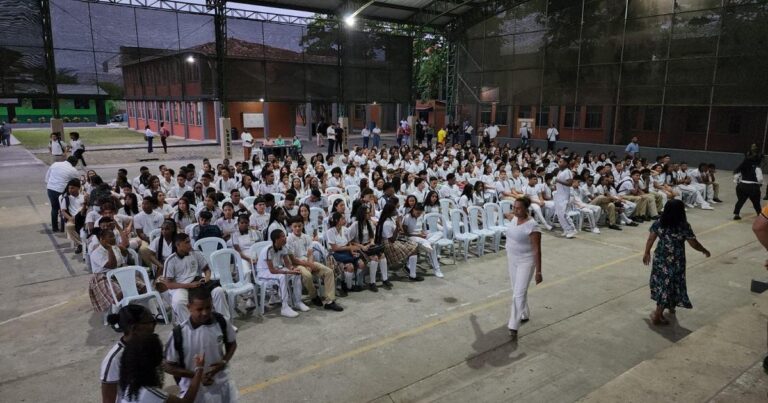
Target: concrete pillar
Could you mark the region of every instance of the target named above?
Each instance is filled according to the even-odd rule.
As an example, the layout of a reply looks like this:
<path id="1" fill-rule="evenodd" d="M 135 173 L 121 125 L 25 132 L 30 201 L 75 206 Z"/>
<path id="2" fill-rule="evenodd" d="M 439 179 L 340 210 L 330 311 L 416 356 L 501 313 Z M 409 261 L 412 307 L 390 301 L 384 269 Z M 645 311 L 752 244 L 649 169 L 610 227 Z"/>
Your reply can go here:
<path id="1" fill-rule="evenodd" d="M 229 118 L 225 117 L 219 117 L 218 120 L 218 126 L 219 130 L 218 137 L 220 139 L 221 153 L 221 159 L 231 159 L 232 155 L 231 144 L 232 146 L 231 122 Z"/>
<path id="2" fill-rule="evenodd" d="M 341 128 L 343 129 L 344 133 L 342 140 L 342 149 L 346 148 L 348 144 L 348 139 L 350 134 L 349 129 L 350 129 L 349 124 L 349 118 L 347 117 L 339 117 L 338 122 Z"/>
<path id="3" fill-rule="evenodd" d="M 63 135 L 64 133 L 64 129 L 63 120 L 60 118 L 50 118 L 51 133 L 55 133 L 57 132 Z"/>
<path id="4" fill-rule="evenodd" d="M 264 124 L 263 130 L 264 134 L 264 139 L 268 139 L 270 136 L 270 131 L 269 133 L 270 128 L 269 109 L 269 103 L 265 102 L 262 103 L 263 122 Z"/>

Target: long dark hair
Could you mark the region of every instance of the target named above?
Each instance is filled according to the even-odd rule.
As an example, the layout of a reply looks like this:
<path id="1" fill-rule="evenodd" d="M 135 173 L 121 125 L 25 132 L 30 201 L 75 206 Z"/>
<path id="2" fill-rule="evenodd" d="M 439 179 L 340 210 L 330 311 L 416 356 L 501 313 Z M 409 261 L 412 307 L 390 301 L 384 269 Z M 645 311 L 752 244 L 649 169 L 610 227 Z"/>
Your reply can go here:
<path id="1" fill-rule="evenodd" d="M 124 390 L 130 400 L 137 400 L 141 387 L 156 387 L 161 388 L 163 385 L 163 373 L 161 367 L 163 359 L 163 346 L 157 334 L 152 333 L 132 338 L 126 344 L 120 363 L 120 389 Z"/>
<path id="2" fill-rule="evenodd" d="M 152 318 L 150 311 L 142 305 L 130 304 L 121 308 L 118 313 L 107 315 L 107 323 L 120 332 L 124 334 L 128 335 L 133 331 L 133 327 L 137 324 L 148 318 Z"/>
<path id="3" fill-rule="evenodd" d="M 125 195 L 125 199 L 129 199 L 129 197 L 132 201 L 132 206 L 128 206 L 125 202 L 123 205 L 123 207 L 127 216 L 133 216 L 139 213 L 138 202 L 138 200 L 136 194 L 132 193 L 128 193 Z"/>
<path id="4" fill-rule="evenodd" d="M 380 215 L 376 230 L 375 241 L 376 244 L 380 244 L 382 241 L 382 234 L 384 223 L 392 217 L 397 215 L 397 198 L 393 198 L 391 202 L 386 203 Z"/>
<path id="5" fill-rule="evenodd" d="M 375 234 L 372 226 L 370 220 L 368 220 L 366 216 L 367 216 L 369 209 L 366 205 L 361 205 L 356 211 L 355 215 L 357 228 L 358 242 L 363 243 L 363 225 L 365 224 L 368 234 L 369 240 L 374 238 Z"/>
<path id="6" fill-rule="evenodd" d="M 664 228 L 684 227 L 688 224 L 684 204 L 681 200 L 676 199 L 672 199 L 665 204 L 664 209 L 659 220 L 660 226 Z"/>
<path id="7" fill-rule="evenodd" d="M 470 183 L 466 183 L 463 189 L 461 196 L 466 196 L 470 201 L 473 199 L 474 189 L 473 185 Z"/>

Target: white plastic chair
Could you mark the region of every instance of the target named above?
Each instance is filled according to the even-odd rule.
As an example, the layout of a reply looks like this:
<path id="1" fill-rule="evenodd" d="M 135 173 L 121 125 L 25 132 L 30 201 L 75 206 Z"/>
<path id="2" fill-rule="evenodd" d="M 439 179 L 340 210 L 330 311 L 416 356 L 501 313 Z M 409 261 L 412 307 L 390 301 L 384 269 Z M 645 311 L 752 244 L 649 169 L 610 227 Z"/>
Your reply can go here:
<path id="1" fill-rule="evenodd" d="M 499 205 L 495 203 L 487 203 L 483 206 L 484 214 L 484 222 L 487 229 L 493 230 L 496 234 L 497 239 L 495 240 L 496 244 L 499 244 L 502 236 L 506 235 L 506 227 L 504 224 L 503 216 L 501 214 L 501 209 Z"/>
<path id="2" fill-rule="evenodd" d="M 480 256 L 482 255 L 481 249 L 482 247 L 479 236 L 468 231 L 469 227 L 467 223 L 467 216 L 462 210 L 456 209 L 450 210 L 450 221 L 453 234 L 452 236 L 454 241 L 462 243 L 462 250 L 465 262 L 469 251 L 469 245 L 471 241 L 477 241 L 477 255 Z"/>
<path id="3" fill-rule="evenodd" d="M 457 208 L 456 204 L 453 200 L 446 198 L 439 199 L 440 208 L 440 212 L 442 216 L 443 223 L 445 223 L 447 235 L 452 235 L 452 226 L 450 225 L 451 221 L 450 215 L 450 211 Z"/>
<path id="4" fill-rule="evenodd" d="M 329 187 L 325 189 L 325 194 L 327 195 L 342 194 L 343 192 L 344 191 L 340 188 L 336 187 Z"/>
<path id="5" fill-rule="evenodd" d="M 495 231 L 488 229 L 482 227 L 480 222 L 484 214 L 483 209 L 477 206 L 470 206 L 468 209 L 468 214 L 469 228 L 470 232 L 479 236 L 479 244 L 483 245 L 477 249 L 484 255 L 485 238 L 489 238 L 493 241 L 495 241 Z M 495 243 L 494 247 L 494 251 L 498 253 L 499 245 Z"/>
<path id="6" fill-rule="evenodd" d="M 442 216 L 438 213 L 429 213 L 425 215 L 425 225 L 427 233 L 442 233 L 443 237 L 432 244 L 436 251 L 438 258 L 443 247 L 448 247 L 453 258 L 453 264 L 456 264 L 455 251 L 455 244 L 452 238 L 447 236 L 445 230 L 447 226 L 445 224 L 441 225 Z"/>
<path id="7" fill-rule="evenodd" d="M 268 284 L 259 279 L 258 280 L 257 271 L 254 266 L 252 269 L 252 279 L 258 293 L 258 298 L 259 312 L 263 315 L 265 311 L 266 302 L 266 294 L 268 290 Z M 261 241 L 252 245 L 248 253 L 254 261 L 258 262 L 259 256 L 263 249 L 268 247 L 273 243 L 270 241 Z"/>
<path id="8" fill-rule="evenodd" d="M 276 205 L 281 202 L 284 201 L 285 197 L 286 196 L 282 193 L 272 193 L 273 197 L 274 195 L 275 203 Z"/>
<path id="9" fill-rule="evenodd" d="M 504 216 L 505 214 L 513 212 L 512 211 L 513 202 L 509 200 L 503 200 L 498 203 L 500 208 L 501 218 L 502 224 L 506 225 L 510 223 L 510 220 L 507 220 Z"/>
<path id="10" fill-rule="evenodd" d="M 135 266 L 142 266 L 142 262 L 138 252 L 130 248 L 127 249 L 129 255 L 129 259 L 133 261 Z"/>
<path id="11" fill-rule="evenodd" d="M 356 185 L 348 185 L 345 189 L 346 194 L 348 195 L 349 199 L 353 200 L 356 199 L 360 192 L 361 191 L 360 186 Z"/>
<path id="12" fill-rule="evenodd" d="M 111 295 L 116 302 L 113 306 L 113 311 L 116 311 L 125 306 L 132 303 L 146 301 L 154 299 L 156 303 L 159 307 L 165 323 L 171 323 L 167 314 L 163 303 L 159 293 L 152 288 L 152 284 L 145 268 L 140 266 L 128 266 L 117 269 L 114 269 L 107 272 L 107 278 Z M 140 274 L 143 281 L 146 287 L 146 292 L 142 294 L 139 293 L 136 280 L 137 273 Z M 118 300 L 117 296 L 112 285 L 112 279 L 116 280 L 119 285 L 122 292 L 122 299 Z"/>
<path id="13" fill-rule="evenodd" d="M 328 211 L 330 215 L 330 213 L 333 207 L 334 202 L 338 199 L 339 199 L 343 200 L 345 204 L 348 204 L 345 196 L 341 194 L 335 194 L 328 197 Z"/>
<path id="14" fill-rule="evenodd" d="M 253 203 L 256 199 L 259 196 L 248 196 L 242 199 L 247 208 L 253 208 Z"/>
<path id="15" fill-rule="evenodd" d="M 210 257 L 210 267 L 213 273 L 219 280 L 222 288 L 225 292 L 227 297 L 231 313 L 231 317 L 235 317 L 235 311 L 237 300 L 237 296 L 242 295 L 249 294 L 256 296 L 254 284 L 248 281 L 246 273 L 244 269 L 242 259 L 238 253 L 232 249 L 222 249 L 212 253 Z M 233 260 L 238 274 L 238 281 L 234 282 L 230 265 Z"/>
<path id="16" fill-rule="evenodd" d="M 200 251 L 204 256 L 210 267 L 211 264 L 211 255 L 218 250 L 227 248 L 226 243 L 223 239 L 212 237 L 197 240 L 194 244 L 194 249 Z M 216 279 L 214 272 L 212 278 Z"/>

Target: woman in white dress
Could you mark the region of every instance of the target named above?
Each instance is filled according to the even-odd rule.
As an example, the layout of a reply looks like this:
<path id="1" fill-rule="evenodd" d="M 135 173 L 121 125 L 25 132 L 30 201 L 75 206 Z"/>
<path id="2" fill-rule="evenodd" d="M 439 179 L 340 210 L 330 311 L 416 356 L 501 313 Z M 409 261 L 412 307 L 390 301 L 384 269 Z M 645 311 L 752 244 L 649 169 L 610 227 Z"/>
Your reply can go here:
<path id="1" fill-rule="evenodd" d="M 530 314 L 527 299 L 527 292 L 531 277 L 535 274 L 536 285 L 542 282 L 541 263 L 541 233 L 534 219 L 530 217 L 528 213 L 531 202 L 526 196 L 515 201 L 513 211 L 504 215 L 511 221 L 508 225 L 506 232 L 506 247 L 508 263 L 508 269 L 513 291 L 510 317 L 508 327 L 511 337 L 516 340 L 520 324 L 528 321 Z"/>

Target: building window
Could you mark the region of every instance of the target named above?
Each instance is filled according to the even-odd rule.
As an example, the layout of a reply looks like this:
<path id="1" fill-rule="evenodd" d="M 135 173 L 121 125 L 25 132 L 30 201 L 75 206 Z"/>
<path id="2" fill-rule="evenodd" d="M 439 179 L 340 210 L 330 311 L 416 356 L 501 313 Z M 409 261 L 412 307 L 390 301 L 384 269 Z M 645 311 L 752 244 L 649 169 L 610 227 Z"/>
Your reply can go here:
<path id="1" fill-rule="evenodd" d="M 492 111 L 490 106 L 483 106 L 480 112 L 480 122 L 483 123 L 490 123 L 491 119 Z"/>
<path id="2" fill-rule="evenodd" d="M 354 113 L 353 119 L 361 120 L 365 120 L 366 118 L 366 105 L 364 104 L 355 104 L 353 113 Z"/>
<path id="3" fill-rule="evenodd" d="M 518 118 L 532 118 L 532 106 L 519 106 L 518 109 Z"/>
<path id="4" fill-rule="evenodd" d="M 201 102 L 196 102 L 196 117 L 198 124 L 198 125 L 202 125 L 203 104 L 202 102 Z"/>
<path id="5" fill-rule="evenodd" d="M 32 110 L 33 109 L 51 109 L 51 103 L 49 99 L 31 99 Z"/>
<path id="6" fill-rule="evenodd" d="M 586 116 L 585 121 L 584 128 L 589 129 L 598 129 L 602 128 L 602 124 L 603 106 L 586 106 Z"/>
<path id="7" fill-rule="evenodd" d="M 577 108 L 573 106 L 565 108 L 563 126 L 567 128 L 579 128 L 579 113 Z"/>
<path id="8" fill-rule="evenodd" d="M 507 125 L 508 123 L 508 108 L 505 104 L 504 106 L 497 106 L 495 118 L 495 123 L 499 125 Z"/>
<path id="9" fill-rule="evenodd" d="M 545 107 L 541 107 L 537 114 L 537 119 L 536 123 L 538 127 L 549 127 L 549 112 L 550 108 L 547 106 L 543 106 Z"/>

